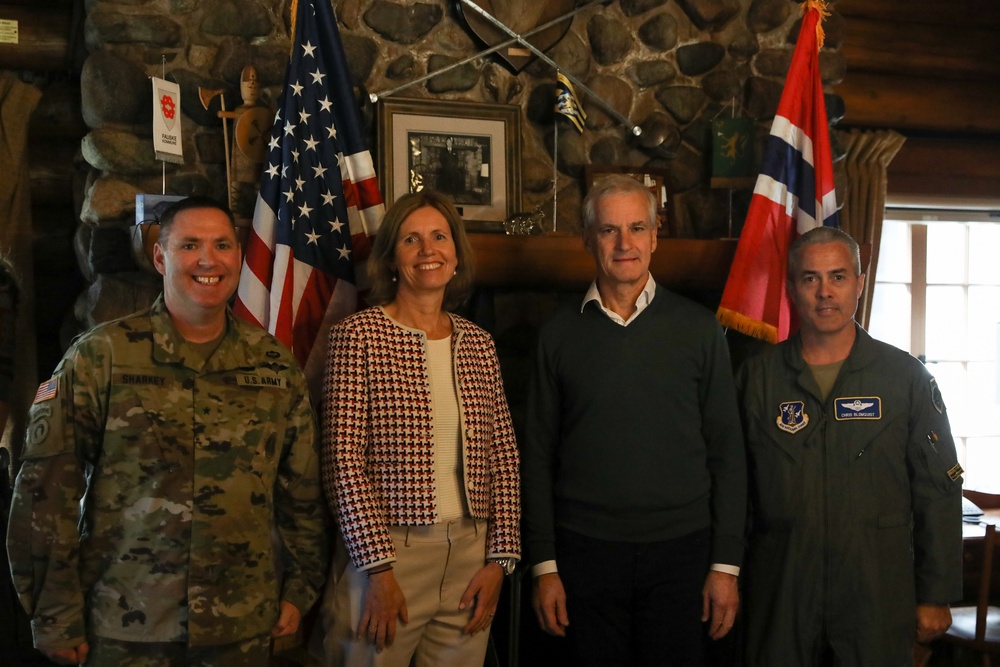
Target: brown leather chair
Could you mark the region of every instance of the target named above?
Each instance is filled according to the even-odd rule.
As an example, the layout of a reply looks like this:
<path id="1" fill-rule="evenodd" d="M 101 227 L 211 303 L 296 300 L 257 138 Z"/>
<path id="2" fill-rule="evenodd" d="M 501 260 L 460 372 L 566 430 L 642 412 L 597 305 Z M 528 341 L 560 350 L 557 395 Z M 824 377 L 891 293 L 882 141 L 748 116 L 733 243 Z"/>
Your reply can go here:
<path id="1" fill-rule="evenodd" d="M 982 667 L 992 667 L 991 655 L 1000 656 L 1000 607 L 989 605 L 990 586 L 995 553 L 998 542 L 995 525 L 986 525 L 983 556 L 979 580 L 977 604 L 973 606 L 953 607 L 952 612 L 953 621 L 952 625 L 940 641 L 964 647 L 980 654 Z"/>

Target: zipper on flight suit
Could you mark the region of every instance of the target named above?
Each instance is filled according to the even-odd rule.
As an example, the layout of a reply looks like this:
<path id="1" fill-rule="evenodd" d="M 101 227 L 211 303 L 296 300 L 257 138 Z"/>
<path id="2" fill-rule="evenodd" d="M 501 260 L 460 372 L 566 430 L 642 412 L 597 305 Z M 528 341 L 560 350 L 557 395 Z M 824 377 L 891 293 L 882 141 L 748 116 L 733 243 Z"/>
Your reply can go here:
<path id="1" fill-rule="evenodd" d="M 822 454 L 821 458 L 823 469 L 822 516 L 823 515 L 821 542 L 823 548 L 822 569 L 823 588 L 822 593 L 821 612 L 822 630 L 820 634 L 821 640 L 820 654 L 826 651 L 830 645 L 829 636 L 829 620 L 831 580 L 830 567 L 831 556 L 828 537 L 831 533 L 829 502 L 829 467 L 828 463 L 829 447 L 826 431 L 828 419 L 828 415 L 825 404 L 820 403 L 821 409 L 821 421 L 819 425 L 820 442 L 822 447 Z"/>

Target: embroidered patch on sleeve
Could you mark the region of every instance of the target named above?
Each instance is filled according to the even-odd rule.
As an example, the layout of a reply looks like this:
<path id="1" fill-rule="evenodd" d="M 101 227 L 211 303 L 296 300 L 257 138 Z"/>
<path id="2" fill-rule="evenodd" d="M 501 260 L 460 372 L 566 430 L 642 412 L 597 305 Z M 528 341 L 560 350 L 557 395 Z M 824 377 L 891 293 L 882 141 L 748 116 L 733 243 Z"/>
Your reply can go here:
<path id="1" fill-rule="evenodd" d="M 931 400 L 933 406 L 939 414 L 943 414 L 945 410 L 945 407 L 940 389 L 935 378 L 930 378 Z"/>
<path id="2" fill-rule="evenodd" d="M 958 481 L 958 480 L 964 472 L 960 464 L 956 464 L 950 468 L 947 472 L 948 477 L 953 481 Z"/>
<path id="3" fill-rule="evenodd" d="M 36 404 L 49 400 L 57 396 L 58 382 L 57 378 L 54 377 L 39 385 L 33 403 Z"/>

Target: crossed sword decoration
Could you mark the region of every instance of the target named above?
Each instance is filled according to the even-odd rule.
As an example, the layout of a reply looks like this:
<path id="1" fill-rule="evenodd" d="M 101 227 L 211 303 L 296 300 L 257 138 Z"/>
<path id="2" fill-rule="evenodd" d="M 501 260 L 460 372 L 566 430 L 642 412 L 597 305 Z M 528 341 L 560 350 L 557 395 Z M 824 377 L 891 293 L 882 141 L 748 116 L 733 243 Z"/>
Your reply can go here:
<path id="1" fill-rule="evenodd" d="M 373 104 L 381 98 L 388 96 L 490 54 L 516 44 L 522 45 L 544 62 L 563 74 L 578 89 L 585 93 L 609 114 L 630 130 L 633 135 L 639 137 L 642 133 L 642 128 L 633 123 L 576 77 L 561 69 L 556 62 L 527 40 L 531 36 L 574 16 L 593 5 L 605 3 L 609 0 L 592 0 L 557 18 L 534 28 L 523 34 L 519 34 L 471 0 L 460 0 L 460 2 L 479 14 L 486 20 L 508 35 L 510 39 L 495 45 L 466 58 L 397 87 L 380 93 L 370 93 L 369 98 Z"/>

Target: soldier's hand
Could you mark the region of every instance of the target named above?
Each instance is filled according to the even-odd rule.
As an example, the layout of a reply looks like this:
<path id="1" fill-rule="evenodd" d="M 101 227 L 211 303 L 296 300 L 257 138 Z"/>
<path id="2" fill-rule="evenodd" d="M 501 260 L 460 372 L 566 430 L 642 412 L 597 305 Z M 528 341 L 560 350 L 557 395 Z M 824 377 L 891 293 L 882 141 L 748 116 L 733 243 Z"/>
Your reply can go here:
<path id="1" fill-rule="evenodd" d="M 294 634 L 298 629 L 301 619 L 301 614 L 297 608 L 292 604 L 283 600 L 280 604 L 279 618 L 271 631 L 271 636 L 275 638 Z"/>
<path id="2" fill-rule="evenodd" d="M 58 664 L 69 665 L 82 665 L 86 663 L 87 658 L 89 651 L 89 644 L 85 641 L 74 648 L 49 650 L 39 649 L 49 660 Z"/>

